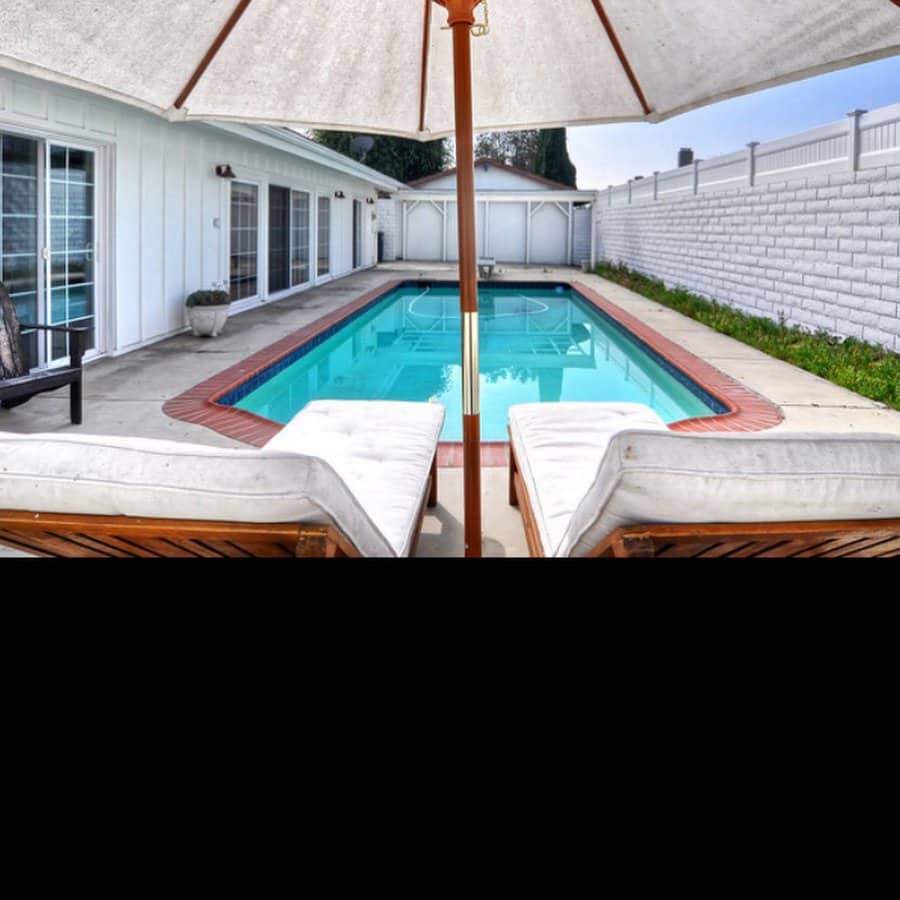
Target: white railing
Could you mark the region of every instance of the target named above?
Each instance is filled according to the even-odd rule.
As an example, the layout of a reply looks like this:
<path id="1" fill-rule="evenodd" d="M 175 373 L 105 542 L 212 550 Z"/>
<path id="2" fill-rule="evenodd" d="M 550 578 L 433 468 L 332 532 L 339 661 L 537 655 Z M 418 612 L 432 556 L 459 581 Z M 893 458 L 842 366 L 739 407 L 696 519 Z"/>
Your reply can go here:
<path id="1" fill-rule="evenodd" d="M 771 183 L 847 171 L 854 172 L 867 169 L 900 164 L 900 103 L 871 112 L 855 110 L 843 120 L 776 140 L 762 143 L 752 142 L 744 150 L 706 160 L 697 160 L 691 165 L 641 178 L 599 192 L 599 206 L 618 207 L 679 198 L 706 192 L 761 186 Z"/>

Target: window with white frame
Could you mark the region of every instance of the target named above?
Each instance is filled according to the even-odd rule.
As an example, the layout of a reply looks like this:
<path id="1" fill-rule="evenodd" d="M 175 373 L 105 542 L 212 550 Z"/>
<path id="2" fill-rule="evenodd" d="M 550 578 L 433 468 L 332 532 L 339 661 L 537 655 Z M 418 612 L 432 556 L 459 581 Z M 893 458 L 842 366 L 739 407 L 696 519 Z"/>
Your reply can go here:
<path id="1" fill-rule="evenodd" d="M 330 270 L 330 214 L 331 202 L 330 197 L 320 195 L 318 199 L 317 244 L 317 276 L 328 274 Z"/>
<path id="2" fill-rule="evenodd" d="M 259 266 L 258 255 L 259 233 L 259 207 L 258 186 L 235 181 L 231 183 L 230 270 L 230 290 L 232 302 L 256 296 L 259 292 Z"/>
<path id="3" fill-rule="evenodd" d="M 309 282 L 310 278 L 310 195 L 306 192 L 292 190 L 291 199 L 292 208 L 291 219 L 291 286 L 297 286 Z"/>

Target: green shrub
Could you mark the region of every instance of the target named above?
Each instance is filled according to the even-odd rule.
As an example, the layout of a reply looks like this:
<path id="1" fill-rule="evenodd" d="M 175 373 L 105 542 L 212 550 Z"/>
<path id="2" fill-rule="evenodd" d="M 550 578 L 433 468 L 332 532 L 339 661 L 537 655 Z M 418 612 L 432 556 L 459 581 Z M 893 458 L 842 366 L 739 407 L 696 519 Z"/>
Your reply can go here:
<path id="1" fill-rule="evenodd" d="M 841 339 L 822 331 L 812 334 L 796 326 L 791 326 L 762 317 L 751 316 L 714 301 L 707 300 L 680 288 L 667 289 L 662 281 L 644 276 L 625 267 L 602 262 L 596 266 L 596 274 L 681 313 L 776 358 L 786 361 L 846 388 L 896 409 L 900 409 L 900 356 L 879 346 L 849 338 Z"/>
<path id="2" fill-rule="evenodd" d="M 188 307 L 229 305 L 231 301 L 229 293 L 219 290 L 202 290 L 191 293 L 186 299 L 185 304 Z"/>

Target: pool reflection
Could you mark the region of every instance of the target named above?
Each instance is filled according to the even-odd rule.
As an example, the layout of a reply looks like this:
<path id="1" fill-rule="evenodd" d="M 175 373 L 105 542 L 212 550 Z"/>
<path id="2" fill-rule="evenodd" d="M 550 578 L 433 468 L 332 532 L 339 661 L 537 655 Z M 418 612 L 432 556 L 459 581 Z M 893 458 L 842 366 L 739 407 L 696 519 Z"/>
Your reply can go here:
<path id="1" fill-rule="evenodd" d="M 636 343 L 568 289 L 504 286 L 480 290 L 480 359 L 483 440 L 505 440 L 508 406 L 515 403 L 572 400 L 606 400 L 640 402 L 653 407 L 667 422 L 712 413 L 711 408 Z M 413 287 L 406 285 L 252 392 L 236 405 L 277 421 L 287 422 L 312 399 L 353 399 L 434 400 L 448 407 L 443 440 L 461 439 L 460 316 L 456 289 L 448 286 Z"/>

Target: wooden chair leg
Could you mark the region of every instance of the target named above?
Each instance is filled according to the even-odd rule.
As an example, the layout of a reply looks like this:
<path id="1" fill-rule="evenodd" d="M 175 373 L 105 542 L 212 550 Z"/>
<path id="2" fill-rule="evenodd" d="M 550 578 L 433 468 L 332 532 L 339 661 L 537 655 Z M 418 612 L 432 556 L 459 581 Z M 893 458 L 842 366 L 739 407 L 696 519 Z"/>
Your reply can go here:
<path id="1" fill-rule="evenodd" d="M 77 380 L 72 382 L 70 386 L 70 416 L 71 424 L 76 425 L 81 425 L 83 421 L 83 387 L 81 377 Z"/>
<path id="2" fill-rule="evenodd" d="M 614 539 L 613 552 L 615 557 L 624 558 L 652 558 L 656 555 L 654 541 L 647 535 L 627 535 Z"/>
<path id="3" fill-rule="evenodd" d="M 511 506 L 518 507 L 519 503 L 516 490 L 515 479 L 517 471 L 514 453 L 510 444 L 508 479 L 508 501 Z"/>
<path id="4" fill-rule="evenodd" d="M 438 502 L 438 473 L 437 454 L 435 454 L 431 472 L 431 480 L 429 494 L 427 504 L 428 508 L 433 508 L 437 506 Z"/>
<path id="5" fill-rule="evenodd" d="M 300 533 L 296 546 L 295 555 L 299 558 L 332 558 L 342 554 L 326 528 L 312 529 Z"/>

